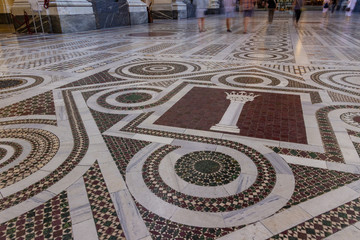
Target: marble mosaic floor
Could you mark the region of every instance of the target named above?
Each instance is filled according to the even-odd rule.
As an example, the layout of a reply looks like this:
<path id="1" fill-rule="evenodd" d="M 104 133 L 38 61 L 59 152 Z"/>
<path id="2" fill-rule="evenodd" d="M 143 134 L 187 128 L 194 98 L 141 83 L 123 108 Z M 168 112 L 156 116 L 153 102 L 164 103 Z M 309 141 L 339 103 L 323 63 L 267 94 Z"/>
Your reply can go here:
<path id="1" fill-rule="evenodd" d="M 256 12 L 248 34 L 243 34 L 242 19 L 236 19 L 231 33 L 226 32 L 224 18 L 216 16 L 206 19 L 206 32 L 198 33 L 196 20 L 160 21 L 155 24 L 62 35 L 27 36 L 1 35 L 0 115 L 0 239 L 278 239 L 360 239 L 360 15 L 355 15 L 347 23 L 342 13 L 322 19 L 321 12 L 305 12 L 299 27 L 295 28 L 288 13 L 276 13 L 273 25 L 267 25 L 265 12 Z"/>

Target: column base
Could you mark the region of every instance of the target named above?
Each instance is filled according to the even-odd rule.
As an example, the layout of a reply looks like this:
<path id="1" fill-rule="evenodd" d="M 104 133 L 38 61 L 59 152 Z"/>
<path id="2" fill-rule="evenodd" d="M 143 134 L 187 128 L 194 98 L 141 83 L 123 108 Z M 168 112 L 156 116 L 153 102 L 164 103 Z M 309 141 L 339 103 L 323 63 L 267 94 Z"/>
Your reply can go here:
<path id="1" fill-rule="evenodd" d="M 78 32 L 82 31 L 95 30 L 96 28 L 95 18 L 94 14 L 74 14 L 72 15 L 51 15 L 49 16 L 51 21 L 52 31 L 54 33 L 67 33 Z"/>
<path id="2" fill-rule="evenodd" d="M 35 21 L 38 32 L 41 32 L 40 19 L 39 14 L 41 14 L 41 18 L 43 22 L 45 32 L 54 33 L 69 33 L 96 29 L 96 24 L 94 12 L 91 3 L 85 0 L 61 0 L 51 1 L 48 9 L 41 8 L 41 11 L 32 11 L 30 5 L 27 1 L 19 0 L 19 2 L 15 1 L 12 10 L 12 12 L 15 16 L 16 21 L 14 21 L 14 26 L 17 32 L 27 32 L 27 28 L 24 22 L 24 11 L 27 12 L 29 19 L 29 25 L 33 32 L 34 32 L 33 20 L 31 14 L 34 13 Z"/>
<path id="3" fill-rule="evenodd" d="M 147 8 L 146 4 L 139 0 L 128 0 L 129 5 L 130 23 L 132 25 L 136 25 L 141 24 L 148 23 L 148 15 Z"/>
<path id="4" fill-rule="evenodd" d="M 25 23 L 25 17 L 22 15 L 21 15 L 14 16 L 14 20 L 15 19 L 13 23 L 15 31 L 15 32 L 20 33 L 28 33 L 28 29 Z M 35 32 L 42 33 L 41 23 L 39 15 L 34 16 L 35 23 L 36 27 L 36 32 L 32 16 L 30 14 L 29 17 L 29 27 L 31 32 Z M 43 24 L 44 32 L 52 32 L 51 23 L 50 25 L 48 16 L 45 15 L 41 15 L 42 19 L 41 19 Z"/>
<path id="5" fill-rule="evenodd" d="M 0 13 L 0 24 L 11 24 L 13 23 L 11 14 L 9 13 Z"/>
<path id="6" fill-rule="evenodd" d="M 213 126 L 209 129 L 211 130 L 216 131 L 226 132 L 235 133 L 240 133 L 240 129 L 236 126 L 231 125 L 217 124 Z"/>
<path id="7" fill-rule="evenodd" d="M 176 2 L 171 5 L 167 4 L 158 4 L 153 6 L 152 9 L 152 17 L 155 19 L 183 19 L 187 18 L 187 8 L 186 4 Z"/>
<path id="8" fill-rule="evenodd" d="M 131 25 L 136 25 L 141 24 L 148 23 L 148 13 L 146 12 L 130 12 L 130 21 Z"/>

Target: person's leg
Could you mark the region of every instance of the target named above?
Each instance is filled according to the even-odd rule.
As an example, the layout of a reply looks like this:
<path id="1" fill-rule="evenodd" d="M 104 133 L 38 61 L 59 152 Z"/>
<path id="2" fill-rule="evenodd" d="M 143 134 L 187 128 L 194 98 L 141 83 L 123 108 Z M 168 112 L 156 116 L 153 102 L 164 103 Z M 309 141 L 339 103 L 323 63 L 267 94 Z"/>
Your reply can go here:
<path id="1" fill-rule="evenodd" d="M 245 16 L 247 17 L 244 17 L 244 33 L 247 33 L 247 26 L 249 18 L 250 17 Z"/>
<path id="2" fill-rule="evenodd" d="M 299 9 L 295 10 L 296 20 L 296 25 L 298 23 L 301 15 L 301 11 L 302 10 Z"/>
<path id="3" fill-rule="evenodd" d="M 226 23 L 227 31 L 231 31 L 230 26 L 230 18 L 226 18 Z"/>
<path id="4" fill-rule="evenodd" d="M 275 10 L 276 9 L 269 9 L 269 23 L 272 23 Z"/>
<path id="5" fill-rule="evenodd" d="M 201 25 L 202 31 L 205 31 L 205 19 L 203 16 L 201 19 Z"/>

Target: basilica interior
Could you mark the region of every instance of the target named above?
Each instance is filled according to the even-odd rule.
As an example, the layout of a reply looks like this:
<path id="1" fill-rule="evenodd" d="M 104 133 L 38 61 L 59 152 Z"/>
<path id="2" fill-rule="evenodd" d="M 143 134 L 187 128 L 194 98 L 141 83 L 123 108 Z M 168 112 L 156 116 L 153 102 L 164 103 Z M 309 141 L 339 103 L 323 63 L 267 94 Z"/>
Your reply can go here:
<path id="1" fill-rule="evenodd" d="M 280 1 L 272 22 L 268 22 L 268 10 L 258 2 L 244 34 L 244 15 L 240 7 L 230 19 L 231 32 L 227 31 L 223 1 L 210 1 L 204 20 L 205 30 L 199 32 L 196 1 L 160 0 L 151 1 L 55 0 L 46 1 L 2 0 L 0 18 L 0 240 L 17 239 L 127 239 L 131 240 L 170 239 L 238 240 L 243 239 L 360 239 L 360 12 L 360 0 L 349 18 L 341 7 L 323 14 L 321 4 L 307 3 L 298 24 L 294 23 L 291 1 Z"/>

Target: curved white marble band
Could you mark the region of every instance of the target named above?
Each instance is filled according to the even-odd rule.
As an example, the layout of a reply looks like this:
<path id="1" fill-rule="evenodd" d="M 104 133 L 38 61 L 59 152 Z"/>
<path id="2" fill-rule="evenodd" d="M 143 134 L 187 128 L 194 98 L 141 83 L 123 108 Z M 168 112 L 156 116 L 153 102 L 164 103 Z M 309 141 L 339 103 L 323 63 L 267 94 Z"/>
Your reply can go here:
<path id="1" fill-rule="evenodd" d="M 227 147 L 218 147 L 216 151 L 230 156 L 238 162 L 241 168 L 241 172 L 239 176 L 228 184 L 217 186 L 199 186 L 185 181 L 176 174 L 175 169 L 175 165 L 177 160 L 186 154 L 194 152 L 194 149 L 186 148 L 181 148 L 171 152 L 162 159 L 159 165 L 159 173 L 163 181 L 172 188 L 177 191 L 189 195 L 199 197 L 210 198 L 227 197 L 231 195 L 237 194 L 247 189 L 255 182 L 257 175 L 257 170 L 256 166 L 251 159 L 244 154 Z M 209 151 L 205 147 L 202 149 L 196 149 L 196 151 Z"/>
<path id="2" fill-rule="evenodd" d="M 319 80 L 324 83 L 336 87 L 345 88 L 353 91 L 356 90 L 360 89 L 360 85 L 356 85 L 346 82 L 342 81 L 341 78 L 355 75 L 359 75 L 360 78 L 360 71 L 356 70 L 358 72 L 353 72 L 350 70 L 337 71 L 339 70 L 331 71 L 330 69 L 329 72 L 321 73 L 323 74 L 319 75 Z M 310 76 L 316 73 L 313 72 L 312 74 L 308 74 L 307 76 Z M 332 80 L 329 79 L 331 78 Z"/>
<path id="3" fill-rule="evenodd" d="M 154 61 L 150 62 L 145 62 L 135 63 L 127 66 L 122 69 L 121 72 L 128 75 L 136 78 L 137 77 L 146 77 L 146 75 L 133 73 L 129 71 L 130 68 L 135 67 L 140 65 L 149 64 L 147 65 L 162 63 L 160 64 L 165 65 L 167 64 L 163 62 Z M 178 75 L 187 74 L 193 72 L 194 68 L 193 66 L 184 62 L 171 61 L 169 64 L 171 67 L 171 64 L 177 64 L 182 65 L 187 67 L 187 70 L 186 70 L 182 72 L 171 74 L 158 75 L 154 75 L 154 77 L 157 77 L 162 78 L 171 76 L 172 77 Z M 146 66 L 149 67 L 151 66 Z M 115 72 L 117 75 L 116 71 Z"/>
<path id="4" fill-rule="evenodd" d="M 0 94 L 2 92 L 10 91 L 14 91 L 18 89 L 26 88 L 28 86 L 33 85 L 31 84 L 35 83 L 35 79 L 29 77 L 13 76 L 8 76 L 8 79 L 19 80 L 25 80 L 25 83 L 19 85 L 14 87 L 12 87 L 5 89 L 0 90 Z M 6 76 L 0 79 L 6 79 Z"/>
<path id="5" fill-rule="evenodd" d="M 0 164 L 8 160 L 15 152 L 14 148 L 12 146 L 3 144 L 0 143 L 0 148 L 4 149 L 5 151 L 6 149 L 6 152 L 4 156 L 0 159 Z"/>
<path id="6" fill-rule="evenodd" d="M 2 138 L 1 141 L 5 141 L 12 142 L 16 143 L 22 146 L 22 153 L 12 162 L 0 169 L 0 173 L 4 172 L 18 164 L 26 158 L 30 153 L 32 149 L 32 147 L 31 143 L 22 139 L 12 138 Z M 6 148 L 8 151 L 8 152 L 4 158 L 0 161 L 0 163 L 2 163 L 8 160 L 15 152 L 14 148 L 8 145 L 0 145 L 0 147 Z"/>
<path id="7" fill-rule="evenodd" d="M 354 121 L 353 118 L 356 117 L 360 117 L 360 110 L 356 111 L 354 111 L 341 114 L 340 117 L 342 121 L 348 125 L 353 127 L 358 128 L 360 129 L 360 123 Z"/>
<path id="8" fill-rule="evenodd" d="M 154 151 L 163 146 L 163 144 L 154 143 L 147 146 L 137 153 L 131 160 L 128 165 L 126 173 L 126 182 L 130 192 L 139 203 L 149 210 L 160 216 L 182 224 L 201 227 L 229 227 L 247 224 L 263 219 L 273 214 L 283 207 L 291 197 L 295 186 L 295 180 L 290 168 L 283 159 L 274 153 L 263 154 L 271 163 L 275 168 L 277 180 L 271 193 L 266 198 L 254 205 L 246 208 L 229 212 L 202 212 L 181 208 L 171 204 L 159 198 L 147 188 L 142 176 L 142 168 L 145 161 Z"/>
<path id="9" fill-rule="evenodd" d="M 348 76 L 354 77 L 354 75 L 358 75 L 358 78 L 360 78 L 360 73 L 342 72 L 344 73 L 336 73 L 334 76 L 334 73 L 330 74 L 330 73 L 327 75 L 332 76 L 332 80 L 336 83 L 342 86 L 344 86 L 351 89 L 360 89 L 360 85 L 355 83 L 350 82 L 346 82 L 341 79 L 341 78 L 345 78 L 345 81 Z M 329 83 L 333 83 L 334 82 L 328 81 Z"/>

